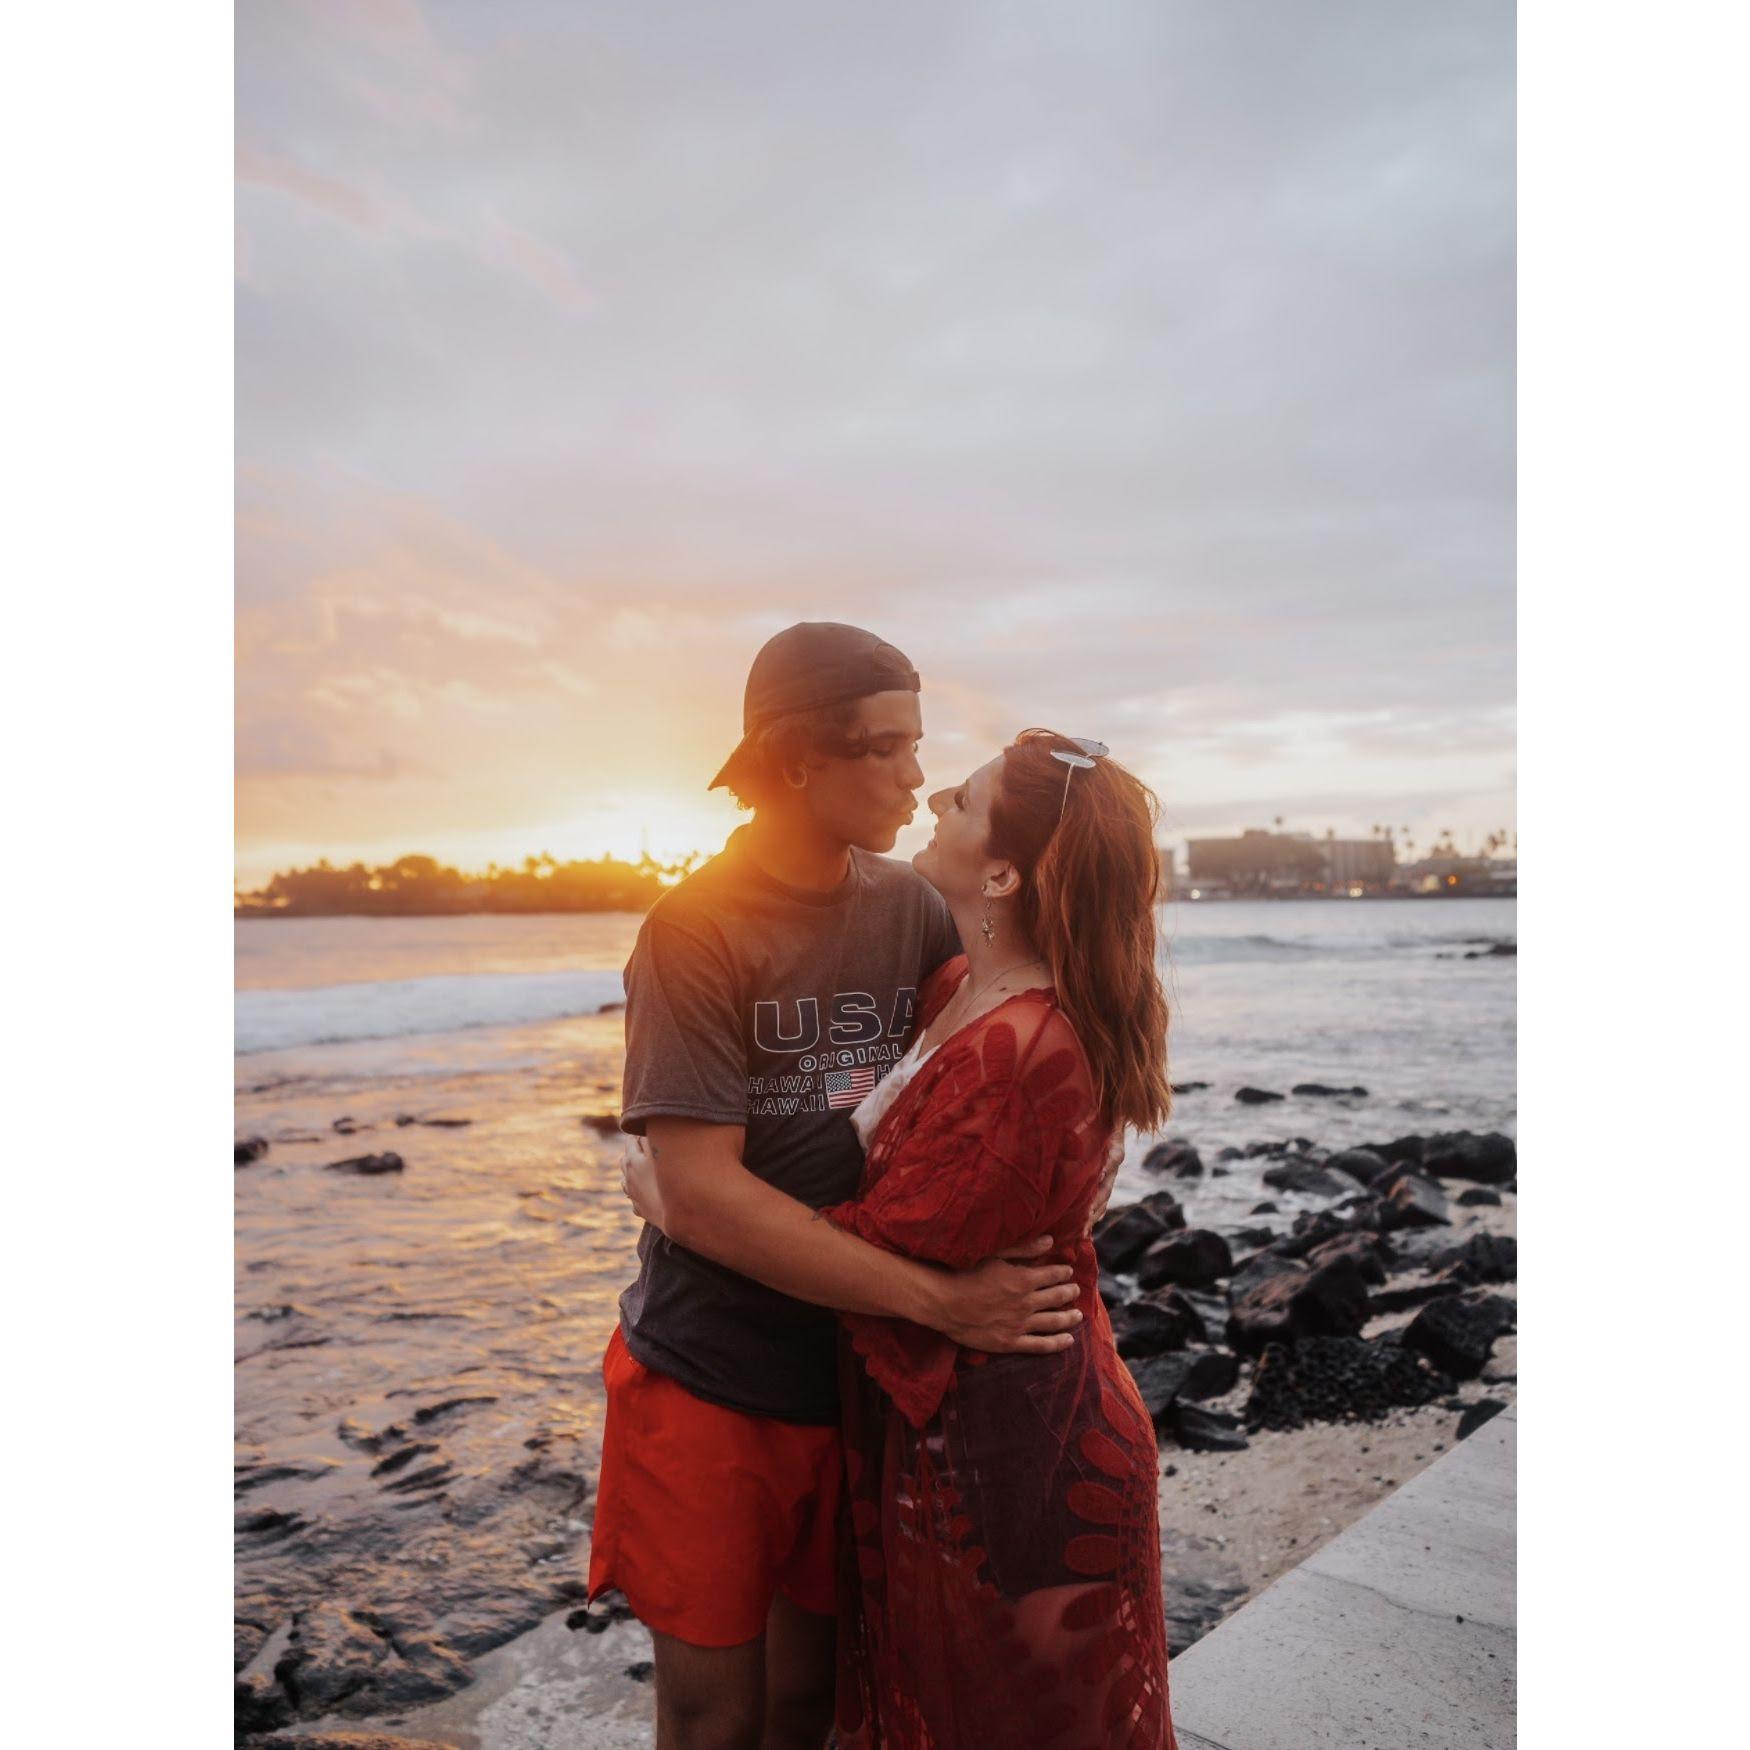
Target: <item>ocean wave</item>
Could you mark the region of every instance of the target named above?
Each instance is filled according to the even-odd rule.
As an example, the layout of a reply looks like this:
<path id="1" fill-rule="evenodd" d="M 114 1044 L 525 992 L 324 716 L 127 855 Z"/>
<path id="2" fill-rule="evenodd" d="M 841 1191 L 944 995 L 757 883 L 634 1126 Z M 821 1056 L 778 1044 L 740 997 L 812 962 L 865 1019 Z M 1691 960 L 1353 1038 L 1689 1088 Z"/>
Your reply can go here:
<path id="1" fill-rule="evenodd" d="M 513 974 L 440 975 L 403 980 L 296 988 L 251 989 L 235 993 L 234 1050 L 237 1056 L 298 1047 L 457 1032 L 478 1028 L 562 1019 L 596 1013 L 606 1004 L 624 1000 L 620 971 L 599 969 Z"/>

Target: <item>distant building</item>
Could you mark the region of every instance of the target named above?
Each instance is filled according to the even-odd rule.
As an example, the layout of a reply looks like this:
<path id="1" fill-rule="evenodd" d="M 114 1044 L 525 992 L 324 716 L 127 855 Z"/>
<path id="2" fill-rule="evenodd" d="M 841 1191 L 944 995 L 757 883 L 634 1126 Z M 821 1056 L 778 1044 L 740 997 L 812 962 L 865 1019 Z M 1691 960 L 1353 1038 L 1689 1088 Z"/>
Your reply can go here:
<path id="1" fill-rule="evenodd" d="M 1189 840 L 1187 885 L 1192 897 L 1326 895 L 1384 892 L 1392 882 L 1396 853 L 1391 838 L 1339 839 L 1331 832 L 1320 840 L 1307 833 L 1277 833 L 1251 828 L 1235 838 Z"/>
<path id="2" fill-rule="evenodd" d="M 1446 854 L 1426 857 L 1399 870 L 1395 884 L 1399 890 L 1417 894 L 1441 894 L 1456 896 L 1516 895 L 1517 878 L 1516 861 Z"/>

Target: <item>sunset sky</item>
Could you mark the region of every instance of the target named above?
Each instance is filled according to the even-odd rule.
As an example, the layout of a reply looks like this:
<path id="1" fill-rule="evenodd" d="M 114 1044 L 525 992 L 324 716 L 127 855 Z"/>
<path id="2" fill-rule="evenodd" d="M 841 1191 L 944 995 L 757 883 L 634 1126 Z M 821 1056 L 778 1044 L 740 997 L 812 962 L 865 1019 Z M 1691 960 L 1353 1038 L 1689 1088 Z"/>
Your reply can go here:
<path id="1" fill-rule="evenodd" d="M 798 618 L 852 620 L 900 644 L 924 676 L 925 773 L 951 783 L 1029 723 L 1102 739 L 1161 792 L 1169 841 L 1256 824 L 1365 834 L 1378 821 L 1472 841 L 1513 821 L 1513 7 L 1498 0 L 1246 0 L 594 3 L 242 0 L 237 11 L 237 879 L 247 887 L 291 863 L 430 853 L 462 863 L 715 848 L 738 816 L 704 786 L 739 733 L 742 679 L 762 639 Z"/>

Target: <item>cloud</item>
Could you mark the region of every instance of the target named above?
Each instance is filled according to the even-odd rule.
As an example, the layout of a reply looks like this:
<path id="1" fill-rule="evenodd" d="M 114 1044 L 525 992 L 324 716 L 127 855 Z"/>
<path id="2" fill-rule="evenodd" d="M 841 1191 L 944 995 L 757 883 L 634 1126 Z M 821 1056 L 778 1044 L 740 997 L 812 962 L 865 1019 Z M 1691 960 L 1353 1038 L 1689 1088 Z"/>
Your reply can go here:
<path id="1" fill-rule="evenodd" d="M 1513 24 L 1504 0 L 1457 8 L 1268 0 L 1216 7 L 1137 0 L 894 5 L 827 15 L 795 5 L 323 5 L 239 12 L 239 653 L 243 830 L 277 809 L 251 713 L 361 745 L 446 771 L 453 786 L 395 790 L 407 810 L 546 808 L 553 787 L 589 783 L 582 752 L 635 732 L 643 782 L 685 795 L 737 727 L 744 667 L 765 635 L 800 617 L 868 623 L 909 651 L 924 674 L 930 747 L 972 751 L 1039 720 L 1127 747 L 1172 806 L 1249 809 L 1257 797 L 1474 794 L 1492 826 L 1509 807 L 1513 699 Z"/>

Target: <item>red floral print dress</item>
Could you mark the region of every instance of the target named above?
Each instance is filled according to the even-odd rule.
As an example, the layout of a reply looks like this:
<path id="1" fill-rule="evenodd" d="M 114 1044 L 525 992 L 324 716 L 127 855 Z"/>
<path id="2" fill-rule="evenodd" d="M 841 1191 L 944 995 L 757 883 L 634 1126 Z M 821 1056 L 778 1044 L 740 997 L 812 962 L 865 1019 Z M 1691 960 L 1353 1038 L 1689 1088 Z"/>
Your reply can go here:
<path id="1" fill-rule="evenodd" d="M 942 1042 L 889 1110 L 871 1140 L 859 1198 L 823 1212 L 838 1225 L 885 1249 L 964 1269 L 1045 1232 L 1059 1237 L 1050 1259 L 1073 1264 L 1083 1318 L 1071 1347 L 1051 1355 L 984 1356 L 905 1320 L 847 1315 L 840 1379 L 852 1525 L 841 1589 L 837 1729 L 842 1750 L 1023 1750 L 1174 1750 L 1159 1553 L 1156 1442 L 1151 1420 L 1115 1347 L 1086 1225 L 1111 1133 L 1097 1115 L 1086 1054 L 1050 989 L 1019 993 Z M 966 972 L 964 956 L 939 969 L 920 997 L 920 1026 L 938 1014 Z"/>

